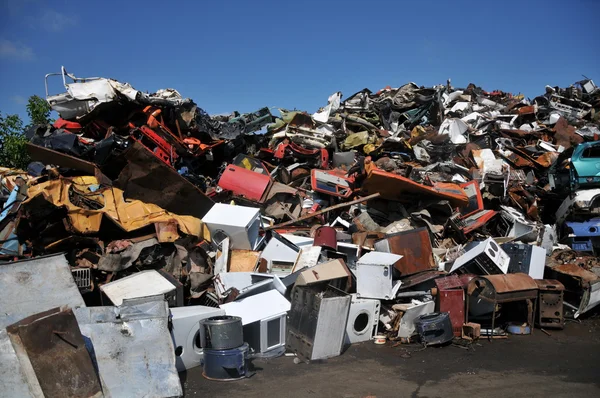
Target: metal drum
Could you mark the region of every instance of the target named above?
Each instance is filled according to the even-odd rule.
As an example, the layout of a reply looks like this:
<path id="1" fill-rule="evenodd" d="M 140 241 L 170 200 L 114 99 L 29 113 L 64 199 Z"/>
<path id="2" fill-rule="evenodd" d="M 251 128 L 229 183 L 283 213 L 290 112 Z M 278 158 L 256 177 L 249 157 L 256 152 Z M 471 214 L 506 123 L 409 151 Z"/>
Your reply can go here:
<path id="1" fill-rule="evenodd" d="M 225 350 L 239 347 L 244 344 L 243 335 L 242 318 L 233 316 L 216 316 L 199 321 L 200 327 L 199 332 L 201 345 L 203 349 L 218 350 Z"/>
<path id="2" fill-rule="evenodd" d="M 249 347 L 246 342 L 240 347 L 224 350 L 217 350 L 205 349 L 203 358 L 204 366 L 203 376 L 208 379 L 213 380 L 225 381 L 238 380 L 249 376 L 248 371 L 248 357 Z"/>
<path id="3" fill-rule="evenodd" d="M 414 322 L 422 343 L 426 345 L 434 345 L 447 343 L 453 339 L 454 335 L 452 325 L 449 314 L 446 312 L 441 313 L 433 313 L 419 316 Z"/>

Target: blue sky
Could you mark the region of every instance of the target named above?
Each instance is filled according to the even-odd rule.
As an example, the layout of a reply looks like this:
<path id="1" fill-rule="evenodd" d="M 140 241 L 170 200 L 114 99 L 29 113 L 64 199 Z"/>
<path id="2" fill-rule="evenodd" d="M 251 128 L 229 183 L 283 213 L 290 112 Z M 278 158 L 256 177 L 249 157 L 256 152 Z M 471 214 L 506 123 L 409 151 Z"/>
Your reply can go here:
<path id="1" fill-rule="evenodd" d="M 473 82 L 487 90 L 500 89 L 533 97 L 543 93 L 545 84 L 567 86 L 586 75 L 600 84 L 600 0 L 492 1 L 443 0 L 381 1 L 313 1 L 293 2 L 271 1 L 136 1 L 4 0 L 0 6 L 0 111 L 4 114 L 17 113 L 26 118 L 25 105 L 27 97 L 34 94 L 44 96 L 44 74 L 59 71 L 61 66 L 80 77 L 102 76 L 128 82 L 139 90 L 153 92 L 160 88 L 174 87 L 210 113 L 223 113 L 235 110 L 246 112 L 265 106 L 303 109 L 311 112 L 324 105 L 332 92 L 341 91 L 347 96 L 366 87 L 375 91 L 387 85 L 399 86 L 409 81 L 422 85 L 444 84 L 449 77 L 458 88 Z M 51 87 L 53 94 L 64 91 L 56 82 Z"/>

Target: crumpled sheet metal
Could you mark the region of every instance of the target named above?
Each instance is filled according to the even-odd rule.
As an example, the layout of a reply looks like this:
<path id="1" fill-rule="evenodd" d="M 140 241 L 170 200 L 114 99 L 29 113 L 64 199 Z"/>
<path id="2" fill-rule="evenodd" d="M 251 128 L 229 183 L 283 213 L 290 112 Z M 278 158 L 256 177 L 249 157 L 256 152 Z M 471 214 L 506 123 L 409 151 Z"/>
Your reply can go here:
<path id="1" fill-rule="evenodd" d="M 133 231 L 155 223 L 167 223 L 175 219 L 180 230 L 187 235 L 200 236 L 202 232 L 200 219 L 190 216 L 182 216 L 170 213 L 156 205 L 136 200 L 125 201 L 122 190 L 112 187 L 98 187 L 98 181 L 95 177 L 87 176 L 86 177 L 62 178 L 52 180 L 29 187 L 29 198 L 22 203 L 24 207 L 40 194 L 45 200 L 58 207 L 65 207 L 70 225 L 75 232 L 83 234 L 94 233 L 100 230 L 102 218 L 106 216 L 125 231 Z M 74 204 L 75 197 L 87 206 L 91 203 L 99 210 L 89 210 Z"/>
<path id="2" fill-rule="evenodd" d="M 575 146 L 583 142 L 583 138 L 575 132 L 575 127 L 571 126 L 565 118 L 561 117 L 555 125 L 553 129 L 555 133 L 554 136 L 556 143 L 556 145 L 560 145 L 567 149 L 573 146 Z"/>
<path id="3" fill-rule="evenodd" d="M 110 272 L 117 272 L 122 271 L 130 267 L 138 258 L 143 249 L 156 245 L 160 242 L 156 238 L 151 238 L 140 242 L 133 243 L 123 250 L 116 253 L 108 253 L 100 257 L 97 266 L 98 270 Z"/>
<path id="4" fill-rule="evenodd" d="M 56 255 L 44 256 L 0 265 L 0 330 L 24 318 L 56 307 L 65 306 L 72 308 L 85 307 L 84 301 L 75 283 L 67 260 L 63 254 L 54 254 Z"/>
<path id="5" fill-rule="evenodd" d="M 122 305 L 118 307 L 105 306 L 81 308 L 74 310 L 82 334 L 86 339 L 86 346 L 90 352 L 94 353 L 93 359 L 101 376 L 104 394 L 109 397 L 181 397 L 183 392 L 175 365 L 175 350 L 168 326 L 169 310 L 166 302 L 160 295 L 139 299 L 124 300 Z"/>

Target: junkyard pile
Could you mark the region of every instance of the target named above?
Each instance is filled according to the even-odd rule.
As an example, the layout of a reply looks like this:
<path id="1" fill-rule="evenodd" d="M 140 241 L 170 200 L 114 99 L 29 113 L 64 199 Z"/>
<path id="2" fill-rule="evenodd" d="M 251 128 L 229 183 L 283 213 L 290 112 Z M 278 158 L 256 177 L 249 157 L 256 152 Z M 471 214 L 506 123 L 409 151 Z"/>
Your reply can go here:
<path id="1" fill-rule="evenodd" d="M 148 95 L 116 80 L 100 78 L 79 79 L 62 69 L 66 93 L 46 97 L 60 118 L 50 126 L 35 126 L 28 131 L 29 170 L 0 169 L 2 202 L 0 226 L 0 383 L 9 396 L 180 396 L 182 392 L 177 372 L 203 365 L 205 377 L 220 380 L 248 377 L 247 359 L 292 354 L 306 362 L 339 355 L 344 345 L 373 340 L 377 343 L 468 344 L 482 335 L 494 340 L 512 334 L 530 334 L 534 328 L 564 328 L 565 318 L 579 317 L 600 303 L 600 129 L 600 91 L 589 78 L 566 88 L 546 86 L 544 94 L 532 100 L 500 91 L 487 92 L 473 84 L 459 90 L 448 84 L 422 88 L 413 83 L 374 92 L 365 89 L 342 100 L 341 92 L 330 95 L 327 105 L 314 114 L 280 109 L 276 118 L 267 107 L 253 113 L 212 116 L 171 88 Z"/>

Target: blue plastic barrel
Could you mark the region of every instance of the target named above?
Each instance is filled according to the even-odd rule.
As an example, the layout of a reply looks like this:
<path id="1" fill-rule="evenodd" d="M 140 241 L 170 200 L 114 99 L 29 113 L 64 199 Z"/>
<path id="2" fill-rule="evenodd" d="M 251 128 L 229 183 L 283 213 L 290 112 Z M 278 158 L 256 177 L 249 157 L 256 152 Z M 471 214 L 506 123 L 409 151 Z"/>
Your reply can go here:
<path id="1" fill-rule="evenodd" d="M 227 381 L 243 379 L 247 376 L 248 370 L 247 368 L 249 347 L 246 342 L 242 346 L 235 348 L 223 350 L 219 350 L 203 349 L 203 359 L 204 367 L 203 376 L 208 379 L 212 380 Z"/>

